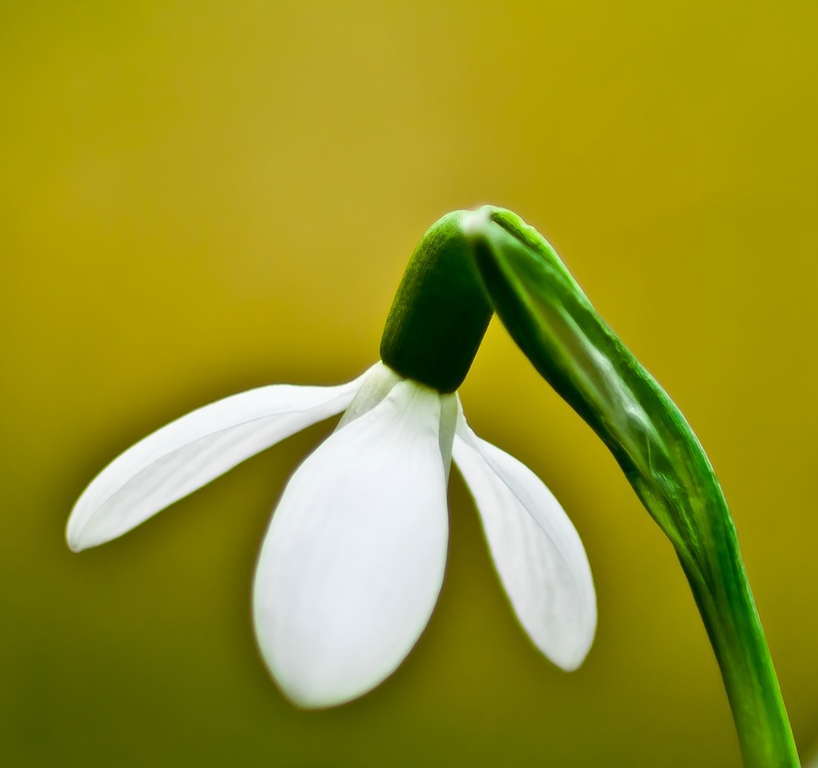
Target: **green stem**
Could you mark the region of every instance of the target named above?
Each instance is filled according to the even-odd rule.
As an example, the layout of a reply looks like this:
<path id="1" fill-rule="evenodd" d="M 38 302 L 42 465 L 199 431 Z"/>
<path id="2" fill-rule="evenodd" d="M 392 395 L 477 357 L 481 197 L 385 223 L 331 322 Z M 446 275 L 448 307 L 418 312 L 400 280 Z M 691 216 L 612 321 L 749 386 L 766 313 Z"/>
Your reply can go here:
<path id="1" fill-rule="evenodd" d="M 465 222 L 477 265 L 495 309 L 509 332 L 540 373 L 595 431 L 611 451 L 645 507 L 672 542 L 687 577 L 716 655 L 733 714 L 746 768 L 798 768 L 798 758 L 774 668 L 743 565 L 734 526 L 722 491 L 704 450 L 679 409 L 596 312 L 549 244 L 512 212 L 486 207 Z"/>

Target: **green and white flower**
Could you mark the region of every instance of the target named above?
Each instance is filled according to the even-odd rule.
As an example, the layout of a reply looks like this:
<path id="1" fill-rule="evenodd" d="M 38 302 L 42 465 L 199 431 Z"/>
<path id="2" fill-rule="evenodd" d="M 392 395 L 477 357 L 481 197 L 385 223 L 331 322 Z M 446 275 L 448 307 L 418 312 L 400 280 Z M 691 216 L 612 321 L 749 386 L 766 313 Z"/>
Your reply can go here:
<path id="1" fill-rule="evenodd" d="M 261 547 L 254 588 L 254 621 L 263 658 L 286 694 L 304 707 L 330 706 L 358 697 L 385 679 L 408 653 L 429 619 L 442 583 L 447 545 L 446 486 L 452 457 L 476 500 L 495 565 L 518 619 L 536 646 L 564 670 L 580 665 L 592 643 L 596 622 L 595 594 L 587 559 L 578 535 L 553 496 L 528 468 L 470 431 L 457 396 L 494 313 L 537 370 L 606 444 L 646 509 L 672 543 L 689 583 L 720 667 L 746 768 L 798 768 L 800 762 L 778 682 L 744 566 L 732 517 L 710 461 L 681 411 L 597 312 L 546 239 L 511 211 L 486 205 L 478 211 L 455 211 L 436 221 L 419 242 L 396 293 L 381 339 L 380 362 L 357 380 L 335 388 L 272 386 L 237 395 L 187 415 L 134 446 L 103 471 L 78 501 L 68 525 L 69 545 L 78 550 L 116 537 L 254 453 L 319 420 L 346 410 L 334 434 L 306 460 L 290 480 Z"/>
<path id="2" fill-rule="evenodd" d="M 448 541 L 447 480 L 453 457 L 476 502 L 496 568 L 519 621 L 535 645 L 559 667 L 571 671 L 581 664 L 591 646 L 596 626 L 596 603 L 591 571 L 579 535 L 555 498 L 531 470 L 503 451 L 476 436 L 464 418 L 457 393 L 447 394 L 399 375 L 380 362 L 354 381 L 334 387 L 271 385 L 235 395 L 189 413 L 140 441 L 113 461 L 91 483 L 75 505 L 66 528 L 69 546 L 76 552 L 114 539 L 244 460 L 312 424 L 345 411 L 335 431 L 299 467 L 286 486 L 260 549 L 253 591 L 253 620 L 262 657 L 286 696 L 302 707 L 328 707 L 353 699 L 372 689 L 392 673 L 411 650 L 430 618 L 443 581 Z"/>

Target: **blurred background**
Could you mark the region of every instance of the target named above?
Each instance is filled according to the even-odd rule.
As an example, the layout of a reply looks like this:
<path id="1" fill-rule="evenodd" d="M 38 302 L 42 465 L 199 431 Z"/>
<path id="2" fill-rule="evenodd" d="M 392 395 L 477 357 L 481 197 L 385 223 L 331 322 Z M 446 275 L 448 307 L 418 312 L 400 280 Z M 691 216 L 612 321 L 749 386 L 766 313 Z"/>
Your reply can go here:
<path id="1" fill-rule="evenodd" d="M 0 7 L 0 221 L 2 352 L 0 366 L 0 750 L 7 766 L 274 766 L 304 768 L 402 766 L 740 766 L 739 752 L 718 671 L 677 560 L 600 442 L 542 381 L 494 321 L 461 394 L 474 429 L 536 469 L 563 502 L 586 543 L 598 589 L 600 620 L 596 644 L 582 669 L 567 676 L 538 655 L 517 625 L 493 572 L 474 510 L 459 475 L 452 478 L 450 555 L 445 585 L 428 629 L 399 671 L 372 694 L 336 710 L 303 713 L 284 700 L 256 657 L 249 612 L 250 582 L 261 536 L 287 476 L 333 425 L 320 424 L 247 462 L 118 541 L 75 556 L 64 545 L 63 528 L 74 499 L 105 464 L 136 440 L 192 408 L 267 382 L 335 383 L 352 378 L 375 360 L 383 322 L 410 252 L 430 223 L 452 209 L 489 202 L 514 209 L 549 237 L 603 315 L 679 404 L 707 448 L 731 505 L 799 746 L 806 757 L 818 742 L 818 505 L 815 492 L 818 364 L 815 348 L 818 227 L 818 6 L 802 2 L 317 2 L 179 0 L 32 2 Z"/>

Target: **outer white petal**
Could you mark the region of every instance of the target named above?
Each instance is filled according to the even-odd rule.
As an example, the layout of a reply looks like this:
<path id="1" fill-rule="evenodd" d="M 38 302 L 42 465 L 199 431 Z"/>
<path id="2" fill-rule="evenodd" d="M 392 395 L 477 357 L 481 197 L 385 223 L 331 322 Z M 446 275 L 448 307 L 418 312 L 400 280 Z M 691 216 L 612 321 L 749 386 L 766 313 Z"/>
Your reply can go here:
<path id="1" fill-rule="evenodd" d="M 589 563 L 578 533 L 554 496 L 536 475 L 518 460 L 475 435 L 460 411 L 453 456 L 476 502 L 496 568 L 518 619 L 537 647 L 556 664 L 567 671 L 577 668 L 583 661 L 593 641 L 597 618 L 595 593 Z"/>
<path id="2" fill-rule="evenodd" d="M 304 428 L 344 410 L 351 401 L 367 374 L 344 385 L 332 387 L 281 385 L 266 386 L 228 397 L 198 409 L 176 420 L 141 440 L 110 463 L 90 484 L 75 504 L 68 522 L 66 535 L 70 549 L 77 551 L 106 542 L 130 530 L 173 502 L 189 494 L 251 456 Z"/>
<path id="3" fill-rule="evenodd" d="M 275 512 L 261 550 L 255 578 L 253 602 L 256 634 L 263 658 L 285 694 L 303 707 L 326 707 L 349 701 L 376 686 L 395 670 L 419 637 L 431 614 L 442 583 L 446 555 L 448 528 L 444 463 L 439 446 L 441 398 L 435 391 L 401 380 L 377 406 L 334 433 L 300 467 L 290 481 Z"/>

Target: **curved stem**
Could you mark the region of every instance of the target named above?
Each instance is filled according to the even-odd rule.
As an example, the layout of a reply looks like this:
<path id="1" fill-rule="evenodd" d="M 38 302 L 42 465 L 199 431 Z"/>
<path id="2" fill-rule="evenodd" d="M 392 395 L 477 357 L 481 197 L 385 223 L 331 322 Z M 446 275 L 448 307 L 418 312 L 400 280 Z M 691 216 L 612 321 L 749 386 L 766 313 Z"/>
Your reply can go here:
<path id="1" fill-rule="evenodd" d="M 476 262 L 492 305 L 513 338 L 540 373 L 594 430 L 611 451 L 645 507 L 672 542 L 691 587 L 716 656 L 733 714 L 746 768 L 798 768 L 798 756 L 777 679 L 740 554 L 735 529 L 722 490 L 704 450 L 679 409 L 597 313 L 549 244 L 512 212 L 486 207 L 465 222 Z"/>

